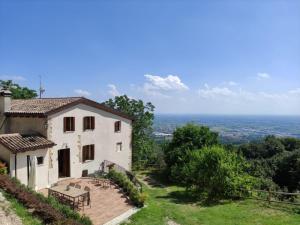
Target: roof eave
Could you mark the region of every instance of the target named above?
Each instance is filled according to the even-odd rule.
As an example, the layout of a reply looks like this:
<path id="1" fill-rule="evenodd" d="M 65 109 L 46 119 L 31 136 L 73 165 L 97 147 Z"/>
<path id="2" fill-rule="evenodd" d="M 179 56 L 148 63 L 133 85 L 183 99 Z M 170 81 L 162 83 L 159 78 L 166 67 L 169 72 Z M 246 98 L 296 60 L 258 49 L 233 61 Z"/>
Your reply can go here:
<path id="1" fill-rule="evenodd" d="M 45 113 L 46 116 L 49 116 L 59 112 L 65 109 L 67 109 L 73 106 L 75 106 L 79 104 L 83 104 L 99 109 L 110 113 L 121 117 L 129 120 L 134 121 L 134 118 L 126 114 L 111 108 L 102 104 L 91 100 L 83 97 L 82 98 L 78 100 L 62 106 L 53 110 L 51 110 Z"/>

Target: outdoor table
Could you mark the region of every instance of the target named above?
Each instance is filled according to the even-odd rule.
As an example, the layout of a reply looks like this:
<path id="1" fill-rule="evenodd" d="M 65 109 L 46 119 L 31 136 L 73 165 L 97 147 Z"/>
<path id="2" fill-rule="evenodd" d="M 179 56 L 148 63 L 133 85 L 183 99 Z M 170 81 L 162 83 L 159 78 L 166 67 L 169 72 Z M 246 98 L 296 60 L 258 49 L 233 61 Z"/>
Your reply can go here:
<path id="1" fill-rule="evenodd" d="M 64 197 L 68 197 L 66 198 L 72 199 L 72 207 L 74 210 L 76 201 L 77 200 L 81 197 L 86 197 L 88 193 L 88 191 L 87 191 L 73 187 L 70 186 L 67 188 L 68 185 L 59 185 L 48 189 L 48 195 L 50 196 L 54 194 L 62 195 Z"/>

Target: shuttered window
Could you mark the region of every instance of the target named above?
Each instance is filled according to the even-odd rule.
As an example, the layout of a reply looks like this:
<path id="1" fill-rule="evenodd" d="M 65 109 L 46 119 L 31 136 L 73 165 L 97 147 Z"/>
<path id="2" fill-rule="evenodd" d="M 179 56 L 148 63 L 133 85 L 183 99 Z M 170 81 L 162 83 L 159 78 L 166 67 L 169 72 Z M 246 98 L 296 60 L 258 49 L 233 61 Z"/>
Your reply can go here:
<path id="1" fill-rule="evenodd" d="M 94 149 L 95 149 L 94 145 L 85 145 L 84 147 L 83 145 L 82 152 L 82 161 L 84 162 L 88 160 L 94 160 Z"/>
<path id="2" fill-rule="evenodd" d="M 64 117 L 64 132 L 71 131 L 75 131 L 75 117 Z"/>
<path id="3" fill-rule="evenodd" d="M 114 128 L 115 132 L 120 132 L 121 130 L 121 121 L 116 121 L 114 125 L 115 125 Z"/>
<path id="4" fill-rule="evenodd" d="M 84 117 L 83 120 L 83 129 L 86 130 L 91 130 L 95 129 L 95 117 L 90 116 L 88 117 Z"/>

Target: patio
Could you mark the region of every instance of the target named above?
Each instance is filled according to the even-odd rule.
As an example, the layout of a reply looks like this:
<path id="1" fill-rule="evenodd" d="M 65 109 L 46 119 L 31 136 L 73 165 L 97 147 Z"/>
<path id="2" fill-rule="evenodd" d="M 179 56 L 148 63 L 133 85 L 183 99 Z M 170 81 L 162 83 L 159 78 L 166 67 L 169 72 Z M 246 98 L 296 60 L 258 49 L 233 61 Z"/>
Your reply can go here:
<path id="1" fill-rule="evenodd" d="M 118 188 L 113 185 L 112 186 L 102 187 L 99 185 L 94 183 L 92 178 L 81 178 L 77 179 L 68 179 L 60 181 L 57 185 L 69 185 L 70 183 L 74 183 L 78 184 L 83 188 L 86 186 L 90 188 L 90 192 L 91 206 L 86 206 L 78 212 L 83 215 L 87 215 L 92 221 L 94 225 L 100 225 L 104 224 L 126 212 L 134 207 L 130 202 L 126 196 L 122 194 Z M 43 189 L 39 191 L 47 196 L 48 194 L 48 189 Z"/>

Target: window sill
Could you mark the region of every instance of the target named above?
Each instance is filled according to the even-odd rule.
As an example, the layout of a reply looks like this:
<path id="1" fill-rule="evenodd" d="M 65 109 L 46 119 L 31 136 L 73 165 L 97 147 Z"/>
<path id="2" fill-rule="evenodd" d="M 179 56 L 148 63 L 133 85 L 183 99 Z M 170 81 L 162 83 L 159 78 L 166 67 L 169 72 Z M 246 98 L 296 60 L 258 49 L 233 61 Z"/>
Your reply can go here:
<path id="1" fill-rule="evenodd" d="M 84 160 L 86 161 L 82 162 L 83 164 L 95 161 L 93 160 Z"/>
<path id="2" fill-rule="evenodd" d="M 83 130 L 83 132 L 91 132 L 95 130 L 96 129 L 87 129 Z"/>
<path id="3" fill-rule="evenodd" d="M 115 133 L 121 133 L 121 131 L 115 131 Z"/>
<path id="4" fill-rule="evenodd" d="M 74 131 L 64 131 L 65 134 L 74 133 L 76 132 Z"/>

